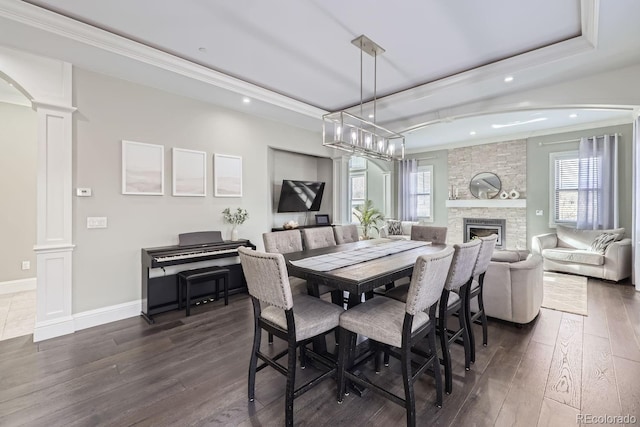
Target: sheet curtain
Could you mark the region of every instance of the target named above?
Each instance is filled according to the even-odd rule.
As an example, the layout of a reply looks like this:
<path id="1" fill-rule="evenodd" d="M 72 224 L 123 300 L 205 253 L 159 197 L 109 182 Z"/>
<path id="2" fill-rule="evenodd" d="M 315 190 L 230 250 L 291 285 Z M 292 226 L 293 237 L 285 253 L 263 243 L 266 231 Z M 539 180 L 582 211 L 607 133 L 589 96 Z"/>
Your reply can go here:
<path id="1" fill-rule="evenodd" d="M 417 160 L 413 159 L 405 159 L 399 162 L 399 182 L 398 203 L 400 220 L 407 221 L 417 221 L 417 200 L 416 196 L 417 178 Z"/>

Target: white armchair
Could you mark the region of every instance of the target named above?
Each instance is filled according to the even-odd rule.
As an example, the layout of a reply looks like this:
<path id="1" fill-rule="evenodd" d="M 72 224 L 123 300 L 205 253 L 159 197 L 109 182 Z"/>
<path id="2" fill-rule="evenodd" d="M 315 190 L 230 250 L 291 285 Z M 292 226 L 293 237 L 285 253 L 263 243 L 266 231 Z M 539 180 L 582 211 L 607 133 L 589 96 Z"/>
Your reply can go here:
<path id="1" fill-rule="evenodd" d="M 542 256 L 544 270 L 562 272 L 593 277 L 617 282 L 630 276 L 632 259 L 631 239 L 624 238 L 625 228 L 606 230 L 579 230 L 569 227 L 558 225 L 557 232 L 534 236 L 532 240 L 532 251 Z M 617 234 L 616 240 L 609 244 L 603 253 L 591 250 L 592 242 L 603 233 Z"/>

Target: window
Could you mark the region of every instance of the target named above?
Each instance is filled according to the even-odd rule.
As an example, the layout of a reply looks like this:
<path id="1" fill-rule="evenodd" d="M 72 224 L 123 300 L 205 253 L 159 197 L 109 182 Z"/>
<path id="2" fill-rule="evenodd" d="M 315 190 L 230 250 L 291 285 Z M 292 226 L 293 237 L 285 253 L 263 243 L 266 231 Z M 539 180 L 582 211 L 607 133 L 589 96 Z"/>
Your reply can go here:
<path id="1" fill-rule="evenodd" d="M 577 151 L 568 152 L 550 153 L 550 159 L 551 181 L 551 199 L 550 204 L 551 210 L 550 221 L 550 225 L 561 224 L 575 224 L 577 220 L 578 200 L 578 186 L 579 160 Z"/>
<path id="2" fill-rule="evenodd" d="M 429 165 L 430 166 L 420 166 L 415 174 L 416 178 L 416 191 L 415 195 L 416 199 L 417 215 L 418 219 L 422 220 L 433 221 L 432 202 L 432 188 L 433 166 Z"/>

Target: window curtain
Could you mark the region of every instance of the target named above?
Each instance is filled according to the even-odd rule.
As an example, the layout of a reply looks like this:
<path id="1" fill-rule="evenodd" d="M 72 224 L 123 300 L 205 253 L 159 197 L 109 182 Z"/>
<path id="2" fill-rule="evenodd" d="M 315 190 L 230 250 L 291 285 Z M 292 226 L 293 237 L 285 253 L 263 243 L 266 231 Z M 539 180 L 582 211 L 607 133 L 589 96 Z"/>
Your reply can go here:
<path id="1" fill-rule="evenodd" d="M 581 139 L 579 147 L 578 192 L 577 229 L 609 229 L 618 227 L 618 168 L 617 164 L 618 150 L 618 134 Z"/>
<path id="2" fill-rule="evenodd" d="M 398 201 L 400 220 L 409 221 L 417 221 L 417 200 L 415 196 L 416 192 L 416 185 L 417 161 L 414 159 L 406 159 L 399 162 L 399 184 Z"/>

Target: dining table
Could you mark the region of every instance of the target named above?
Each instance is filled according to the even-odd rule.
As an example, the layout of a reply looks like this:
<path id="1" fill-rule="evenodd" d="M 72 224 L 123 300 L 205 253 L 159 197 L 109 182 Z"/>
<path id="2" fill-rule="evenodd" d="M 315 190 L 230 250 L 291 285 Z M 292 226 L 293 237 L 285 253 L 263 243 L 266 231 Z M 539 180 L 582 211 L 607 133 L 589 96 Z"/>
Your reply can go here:
<path id="1" fill-rule="evenodd" d="M 323 285 L 335 291 L 345 291 L 349 293 L 349 307 L 360 303 L 363 294 L 370 295 L 374 289 L 392 283 L 396 280 L 411 276 L 416 261 L 419 256 L 436 253 L 445 249 L 447 245 L 416 241 L 378 238 L 314 249 L 310 249 L 284 254 L 289 275 L 307 280 L 309 294 L 319 296 L 319 286 Z M 314 350 L 326 353 L 325 339 L 313 341 Z M 342 304 L 342 294 L 338 299 L 332 298 L 334 303 Z"/>

